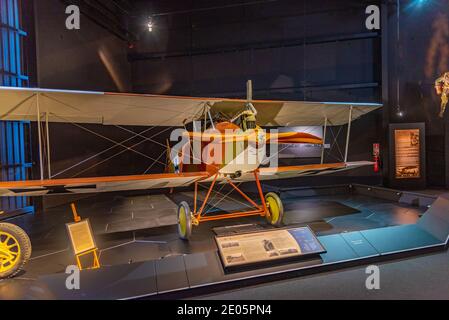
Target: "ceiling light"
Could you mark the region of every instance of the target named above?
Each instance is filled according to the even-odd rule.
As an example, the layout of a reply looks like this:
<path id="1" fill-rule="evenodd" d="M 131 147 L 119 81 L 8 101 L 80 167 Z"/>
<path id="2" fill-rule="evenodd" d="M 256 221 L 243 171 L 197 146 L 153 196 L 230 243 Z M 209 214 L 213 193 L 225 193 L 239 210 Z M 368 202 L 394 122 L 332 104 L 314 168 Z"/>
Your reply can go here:
<path id="1" fill-rule="evenodd" d="M 148 21 L 147 28 L 148 26 L 148 31 L 150 32 L 154 31 L 153 30 L 154 25 L 152 20 L 151 19 Z"/>

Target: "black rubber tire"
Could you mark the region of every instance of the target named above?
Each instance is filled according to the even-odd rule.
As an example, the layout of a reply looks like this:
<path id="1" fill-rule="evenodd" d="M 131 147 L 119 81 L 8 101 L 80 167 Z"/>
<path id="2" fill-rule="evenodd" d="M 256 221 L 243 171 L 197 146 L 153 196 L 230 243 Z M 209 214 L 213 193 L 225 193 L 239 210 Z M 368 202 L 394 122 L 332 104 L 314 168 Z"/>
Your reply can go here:
<path id="1" fill-rule="evenodd" d="M 178 209 L 178 234 L 180 238 L 181 239 L 187 241 L 190 239 L 192 232 L 192 223 L 191 212 L 189 204 L 184 201 L 179 204 Z M 181 214 L 185 215 L 184 216 L 185 222 L 185 231 L 182 230 L 181 223 L 180 224 L 181 218 Z M 181 209 L 183 209 L 183 213 L 182 214 Z"/>
<path id="2" fill-rule="evenodd" d="M 8 223 L 0 223 L 0 231 L 2 231 L 10 234 L 16 238 L 18 242 L 21 252 L 20 256 L 18 260 L 13 268 L 5 272 L 0 272 L 0 279 L 12 278 L 20 272 L 24 266 L 29 260 L 31 256 L 32 252 L 32 247 L 30 239 L 26 232 L 21 228 L 16 225 Z"/>

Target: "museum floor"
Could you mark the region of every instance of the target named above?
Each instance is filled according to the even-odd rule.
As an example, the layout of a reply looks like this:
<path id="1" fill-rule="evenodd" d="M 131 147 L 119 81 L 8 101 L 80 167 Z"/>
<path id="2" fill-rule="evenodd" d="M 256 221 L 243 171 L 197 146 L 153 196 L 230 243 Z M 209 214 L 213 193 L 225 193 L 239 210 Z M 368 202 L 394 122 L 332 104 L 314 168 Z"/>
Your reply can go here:
<path id="1" fill-rule="evenodd" d="M 259 228 L 269 228 L 261 218 L 249 218 L 205 223 L 194 229 L 192 240 L 188 244 L 178 239 L 176 227 L 176 203 L 185 200 L 193 200 L 191 191 L 172 194 L 134 195 L 100 195 L 77 202 L 79 214 L 84 218 L 90 218 L 100 252 L 102 267 L 128 264 L 193 253 L 216 251 L 213 228 L 225 225 L 253 224 Z M 354 267 L 252 286 L 230 291 L 202 294 L 197 298 L 218 299 L 294 299 L 320 299 L 449 298 L 449 259 L 448 252 L 435 253 L 378 263 L 381 270 L 381 291 L 368 291 L 365 287 L 365 266 Z M 393 201 L 357 194 L 333 192 L 334 194 L 303 197 L 302 192 L 294 190 L 283 190 L 282 197 L 285 208 L 285 226 L 309 225 L 318 236 L 402 225 L 415 224 L 427 208 L 414 206 Z M 45 294 L 31 293 L 27 290 L 43 276 L 63 273 L 67 265 L 74 264 L 74 258 L 69 247 L 65 224 L 73 220 L 69 206 L 65 205 L 48 210 L 45 214 L 22 216 L 13 220 L 30 234 L 33 245 L 32 259 L 23 272 L 15 279 L 0 282 L 0 298 L 46 298 Z M 241 208 L 242 203 L 236 198 L 220 202 L 217 206 L 229 210 Z"/>
<path id="2" fill-rule="evenodd" d="M 346 300 L 373 299 L 420 299 L 445 300 L 449 299 L 449 251 L 425 255 L 399 260 L 377 263 L 380 269 L 380 290 L 366 290 L 365 283 L 367 276 L 365 272 L 366 265 L 291 279 L 272 282 L 264 284 L 197 297 L 199 299 L 235 300 L 256 299 L 285 300 L 342 299 Z"/>

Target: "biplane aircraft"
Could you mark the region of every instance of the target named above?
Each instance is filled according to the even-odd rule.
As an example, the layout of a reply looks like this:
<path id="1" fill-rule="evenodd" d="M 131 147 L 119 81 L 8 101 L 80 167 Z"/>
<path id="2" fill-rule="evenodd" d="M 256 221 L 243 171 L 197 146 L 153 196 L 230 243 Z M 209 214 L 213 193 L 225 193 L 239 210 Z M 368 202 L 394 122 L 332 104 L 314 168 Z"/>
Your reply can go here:
<path id="1" fill-rule="evenodd" d="M 278 226 L 282 223 L 283 207 L 280 197 L 274 192 L 264 194 L 260 181 L 326 174 L 371 165 L 371 161 L 347 162 L 351 121 L 382 106 L 378 104 L 302 102 L 294 101 L 274 101 L 252 100 L 251 82 L 248 82 L 248 99 L 197 98 L 153 95 L 14 88 L 0 88 L 0 120 L 22 120 L 44 122 L 56 122 L 86 124 L 180 127 L 188 128 L 181 136 L 181 141 L 177 146 L 168 146 L 170 155 L 167 169 L 164 173 L 142 175 L 54 179 L 51 173 L 50 156 L 47 165 L 43 164 L 43 153 L 49 152 L 50 140 L 43 151 L 44 138 L 39 124 L 40 179 L 33 181 L 0 181 L 0 196 L 47 196 L 63 194 L 78 194 L 119 191 L 185 187 L 194 186 L 194 203 L 181 202 L 178 207 L 178 230 L 180 238 L 188 240 L 194 227 L 206 221 L 254 216 L 265 217 L 269 224 Z M 304 132 L 269 132 L 261 128 L 305 126 L 325 126 L 340 126 L 348 124 L 347 139 L 344 161 L 337 163 L 324 163 L 307 165 L 275 167 L 266 165 L 266 145 L 292 144 L 312 144 L 324 147 L 324 139 Z M 0 222 L 0 278 L 10 277 L 16 274 L 31 256 L 31 245 L 27 234 L 17 226 Z M 208 215 L 205 209 L 215 187 L 225 184 L 242 196 L 252 208 L 248 210 Z M 238 185 L 243 182 L 255 182 L 258 194 L 258 200 L 251 199 Z M 198 200 L 198 183 L 208 183 L 208 191 L 203 201 Z M 204 158 L 201 154 L 214 155 L 223 150 L 222 160 Z M 194 153 L 195 146 L 199 148 L 199 152 Z"/>

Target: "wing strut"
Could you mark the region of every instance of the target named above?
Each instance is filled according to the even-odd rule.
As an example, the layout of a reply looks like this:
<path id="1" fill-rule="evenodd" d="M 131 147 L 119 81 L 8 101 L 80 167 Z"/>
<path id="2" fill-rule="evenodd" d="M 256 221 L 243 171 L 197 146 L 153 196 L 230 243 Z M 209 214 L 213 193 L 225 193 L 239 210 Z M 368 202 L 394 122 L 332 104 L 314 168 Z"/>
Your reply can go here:
<path id="1" fill-rule="evenodd" d="M 346 144 L 345 151 L 345 155 L 344 162 L 347 163 L 348 161 L 349 142 L 350 138 L 351 129 L 352 119 L 353 107 L 351 104 L 349 111 L 348 127 L 347 132 Z"/>
<path id="2" fill-rule="evenodd" d="M 42 142 L 41 122 L 40 105 L 40 93 L 37 93 L 36 100 L 36 112 L 38 131 L 38 140 L 39 156 L 40 176 L 40 180 L 43 181 L 44 179 L 43 157 Z"/>
<path id="3" fill-rule="evenodd" d="M 50 142 L 49 123 L 49 116 L 48 112 L 45 112 L 45 117 L 46 135 L 46 146 L 47 154 L 48 178 L 51 179 L 52 179 L 51 163 L 51 154 L 50 150 L 51 150 Z"/>
<path id="4" fill-rule="evenodd" d="M 324 164 L 324 159 L 326 143 L 326 137 L 328 121 L 327 116 L 325 116 L 324 130 L 323 137 L 323 142 L 321 156 L 321 164 Z"/>

